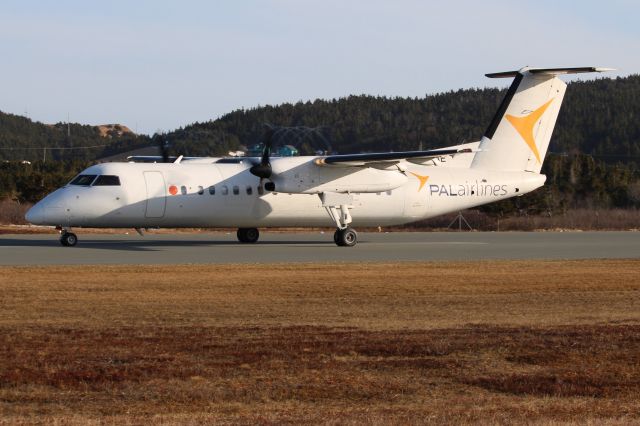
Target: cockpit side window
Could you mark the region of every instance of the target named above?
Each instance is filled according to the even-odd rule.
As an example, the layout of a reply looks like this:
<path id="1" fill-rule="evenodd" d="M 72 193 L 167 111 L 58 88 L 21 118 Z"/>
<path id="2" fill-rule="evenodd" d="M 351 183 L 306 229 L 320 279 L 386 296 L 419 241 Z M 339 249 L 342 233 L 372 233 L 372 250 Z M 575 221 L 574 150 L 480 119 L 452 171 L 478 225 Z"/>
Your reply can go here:
<path id="1" fill-rule="evenodd" d="M 120 180 L 118 176 L 110 175 L 99 175 L 93 184 L 93 186 L 120 186 Z"/>
<path id="2" fill-rule="evenodd" d="M 93 181 L 95 180 L 96 176 L 97 175 L 78 175 L 77 177 L 73 179 L 70 183 L 70 185 L 89 186 L 90 186 Z"/>

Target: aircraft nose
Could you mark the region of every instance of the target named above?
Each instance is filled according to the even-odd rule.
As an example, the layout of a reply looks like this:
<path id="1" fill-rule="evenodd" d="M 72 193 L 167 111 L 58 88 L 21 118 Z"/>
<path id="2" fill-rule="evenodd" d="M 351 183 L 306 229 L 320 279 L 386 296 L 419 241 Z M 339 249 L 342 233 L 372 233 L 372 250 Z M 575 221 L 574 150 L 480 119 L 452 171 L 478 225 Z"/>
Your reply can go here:
<path id="1" fill-rule="evenodd" d="M 44 209 L 40 203 L 36 203 L 35 205 L 28 210 L 25 216 L 26 221 L 33 224 L 43 224 L 44 220 Z"/>

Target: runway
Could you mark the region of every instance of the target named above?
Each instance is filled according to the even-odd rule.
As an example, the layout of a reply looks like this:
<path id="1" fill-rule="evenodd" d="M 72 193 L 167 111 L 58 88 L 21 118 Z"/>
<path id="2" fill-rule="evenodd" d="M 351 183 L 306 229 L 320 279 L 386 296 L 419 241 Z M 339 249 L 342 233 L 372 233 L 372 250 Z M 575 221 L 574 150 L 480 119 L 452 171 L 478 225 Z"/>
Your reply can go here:
<path id="1" fill-rule="evenodd" d="M 120 264 L 251 263 L 300 262 L 355 262 L 515 259 L 579 259 L 602 258 L 640 258 L 640 232 L 506 232 L 502 233 L 462 232 L 416 232 L 360 233 L 358 246 L 352 248 L 336 247 L 333 242 L 331 233 L 311 232 L 293 233 L 263 232 L 258 244 L 238 244 L 234 233 L 208 232 L 197 234 L 177 234 L 115 235 L 83 234 L 79 229 L 79 244 L 75 247 L 64 247 L 59 244 L 57 234 L 21 235 L 0 235 L 0 265 Z"/>

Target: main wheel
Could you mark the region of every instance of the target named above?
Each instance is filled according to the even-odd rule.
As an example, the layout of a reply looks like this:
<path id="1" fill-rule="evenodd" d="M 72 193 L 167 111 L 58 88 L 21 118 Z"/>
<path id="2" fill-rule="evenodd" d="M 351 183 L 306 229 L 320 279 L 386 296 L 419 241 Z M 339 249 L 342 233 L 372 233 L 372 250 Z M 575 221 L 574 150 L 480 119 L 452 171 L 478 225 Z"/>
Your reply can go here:
<path id="1" fill-rule="evenodd" d="M 341 245 L 340 242 L 340 234 L 341 230 L 339 229 L 337 229 L 334 233 L 333 240 L 334 238 L 334 243 L 339 246 Z"/>
<path id="2" fill-rule="evenodd" d="M 60 241 L 63 246 L 74 246 L 76 245 L 78 241 L 77 236 L 73 233 L 68 232 L 64 232 L 60 237 Z"/>
<path id="3" fill-rule="evenodd" d="M 237 232 L 237 237 L 240 242 L 245 243 L 256 243 L 259 238 L 259 232 L 257 228 L 239 228 Z"/>
<path id="4" fill-rule="evenodd" d="M 347 228 L 345 229 L 336 231 L 336 234 L 334 234 L 334 239 L 337 245 L 339 246 L 352 247 L 356 245 L 357 241 L 357 234 L 355 230 L 351 228 Z"/>

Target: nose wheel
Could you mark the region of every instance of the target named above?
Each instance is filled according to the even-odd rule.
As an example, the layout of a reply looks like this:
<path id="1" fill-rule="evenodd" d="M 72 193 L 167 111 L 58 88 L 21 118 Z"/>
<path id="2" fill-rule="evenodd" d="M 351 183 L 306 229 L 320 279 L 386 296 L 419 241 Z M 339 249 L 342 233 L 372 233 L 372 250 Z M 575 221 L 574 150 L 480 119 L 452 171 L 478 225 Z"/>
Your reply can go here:
<path id="1" fill-rule="evenodd" d="M 357 241 L 357 232 L 353 229 L 349 227 L 343 229 L 337 229 L 334 234 L 334 241 L 337 246 L 348 247 L 352 247 L 356 245 Z"/>
<path id="2" fill-rule="evenodd" d="M 69 232 L 64 231 L 61 235 L 60 238 L 60 243 L 64 246 L 71 247 L 76 245 L 78 241 L 76 234 Z"/>

